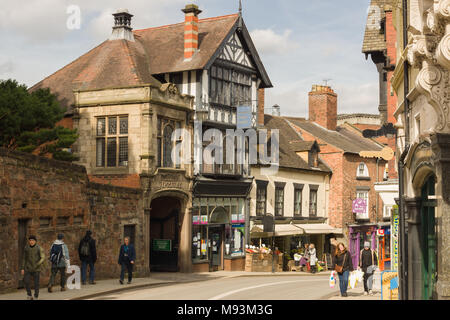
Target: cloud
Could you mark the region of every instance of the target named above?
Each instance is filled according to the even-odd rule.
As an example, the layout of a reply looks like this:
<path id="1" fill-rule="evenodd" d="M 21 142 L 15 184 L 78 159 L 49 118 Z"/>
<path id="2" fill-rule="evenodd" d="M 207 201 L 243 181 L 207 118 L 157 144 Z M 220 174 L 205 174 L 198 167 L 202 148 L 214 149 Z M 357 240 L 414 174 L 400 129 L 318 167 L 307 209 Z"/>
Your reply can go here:
<path id="1" fill-rule="evenodd" d="M 10 60 L 7 61 L 3 63 L 0 63 L 0 76 L 5 74 L 9 74 L 15 71 L 16 67 L 16 65 Z"/>
<path id="2" fill-rule="evenodd" d="M 300 45 L 290 38 L 291 33 L 292 35 L 292 30 L 288 29 L 284 30 L 283 34 L 278 34 L 271 29 L 256 29 L 250 32 L 253 41 L 259 53 L 261 53 L 264 55 L 282 55 L 287 54 L 294 49 L 298 48 Z"/>

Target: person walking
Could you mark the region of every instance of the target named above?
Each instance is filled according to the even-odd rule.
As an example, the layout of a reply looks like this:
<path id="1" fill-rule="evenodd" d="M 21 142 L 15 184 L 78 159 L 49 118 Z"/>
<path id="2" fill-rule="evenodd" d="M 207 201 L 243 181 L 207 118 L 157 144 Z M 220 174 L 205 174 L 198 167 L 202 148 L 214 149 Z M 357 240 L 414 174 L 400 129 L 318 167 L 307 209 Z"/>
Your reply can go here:
<path id="1" fill-rule="evenodd" d="M 378 261 L 376 253 L 370 247 L 370 242 L 366 241 L 364 244 L 364 248 L 360 252 L 359 266 L 364 273 L 363 281 L 364 283 L 364 295 L 369 295 L 367 294 L 373 295 L 372 289 L 373 281 L 373 275 L 378 265 Z"/>
<path id="2" fill-rule="evenodd" d="M 316 268 L 317 258 L 315 246 L 312 242 L 309 246 L 308 252 L 309 254 L 309 260 L 311 269 L 311 273 L 313 273 L 314 274 L 316 272 Z"/>
<path id="3" fill-rule="evenodd" d="M 310 271 L 310 264 L 309 259 L 310 261 L 309 250 L 309 244 L 305 243 L 304 246 L 304 258 L 306 262 L 307 271 Z"/>
<path id="4" fill-rule="evenodd" d="M 66 268 L 70 266 L 69 253 L 68 246 L 63 242 L 64 236 L 63 234 L 58 234 L 57 239 L 53 243 L 50 250 L 50 260 L 52 264 L 51 267 L 51 274 L 48 286 L 48 292 L 52 292 L 52 287 L 54 283 L 57 273 L 60 272 L 61 276 L 60 287 L 61 285 L 61 291 L 65 291 L 66 277 Z"/>
<path id="5" fill-rule="evenodd" d="M 127 270 L 128 274 L 128 284 L 130 284 L 132 280 L 133 265 L 134 265 L 136 258 L 136 254 L 135 249 L 133 245 L 129 243 L 129 237 L 125 237 L 124 240 L 124 244 L 121 245 L 119 254 L 119 258 L 118 262 L 120 266 L 121 264 L 120 284 L 123 284 L 125 273 L 125 269 Z"/>
<path id="6" fill-rule="evenodd" d="M 349 273 L 354 270 L 353 265 L 350 254 L 344 244 L 342 242 L 337 245 L 336 251 L 333 257 L 333 265 L 335 266 L 335 270 L 339 276 L 339 284 L 341 296 L 347 297 L 347 290 L 349 278 Z"/>
<path id="7" fill-rule="evenodd" d="M 81 267 L 81 276 L 82 284 L 85 285 L 86 281 L 87 268 L 89 265 L 89 284 L 96 284 L 95 279 L 95 263 L 97 259 L 96 247 L 95 240 L 91 237 L 92 233 L 89 229 L 81 241 L 80 241 L 78 249 L 79 257 L 82 264 Z"/>
<path id="8" fill-rule="evenodd" d="M 30 278 L 33 277 L 34 283 L 34 299 L 38 299 L 39 295 L 40 275 L 41 267 L 44 261 L 45 257 L 44 250 L 37 243 L 37 237 L 31 234 L 28 238 L 28 243 L 25 247 L 21 263 L 21 273 L 24 278 L 24 282 L 27 293 L 27 300 L 33 300 L 33 298 L 30 286 Z"/>

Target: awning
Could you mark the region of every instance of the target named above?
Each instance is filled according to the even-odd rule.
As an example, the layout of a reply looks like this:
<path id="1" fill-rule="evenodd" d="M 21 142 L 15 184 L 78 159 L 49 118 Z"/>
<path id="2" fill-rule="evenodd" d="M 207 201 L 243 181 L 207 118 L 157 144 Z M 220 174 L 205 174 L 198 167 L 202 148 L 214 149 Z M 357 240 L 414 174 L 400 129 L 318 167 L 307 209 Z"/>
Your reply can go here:
<path id="1" fill-rule="evenodd" d="M 268 232 L 264 232 L 263 229 L 263 225 L 255 225 L 251 230 L 251 237 L 256 238 L 261 237 L 280 236 L 298 235 L 304 233 L 303 229 L 300 228 L 293 224 L 276 224 L 275 227 L 275 231 L 274 233 Z"/>
<path id="2" fill-rule="evenodd" d="M 327 224 L 296 224 L 296 226 L 302 229 L 303 229 L 306 234 L 326 234 L 337 233 L 338 230 L 334 228 Z"/>
<path id="3" fill-rule="evenodd" d="M 334 228 L 327 224 L 275 224 L 275 233 L 263 232 L 263 225 L 255 225 L 251 230 L 251 237 L 255 238 L 259 237 L 264 238 L 262 237 L 279 236 L 285 236 L 305 234 L 325 234 L 338 233 L 339 230 Z"/>

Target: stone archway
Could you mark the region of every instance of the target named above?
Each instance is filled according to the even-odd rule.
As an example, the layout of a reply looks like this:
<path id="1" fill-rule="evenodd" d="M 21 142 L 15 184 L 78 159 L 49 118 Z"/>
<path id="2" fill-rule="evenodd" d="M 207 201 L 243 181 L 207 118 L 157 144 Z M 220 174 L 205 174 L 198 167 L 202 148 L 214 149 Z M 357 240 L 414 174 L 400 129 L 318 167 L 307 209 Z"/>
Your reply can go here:
<path id="1" fill-rule="evenodd" d="M 167 196 L 162 196 L 151 200 L 150 223 L 150 271 L 158 271 L 175 272 L 179 271 L 179 262 L 178 264 L 180 241 L 180 221 L 182 221 L 182 201 L 178 198 Z"/>

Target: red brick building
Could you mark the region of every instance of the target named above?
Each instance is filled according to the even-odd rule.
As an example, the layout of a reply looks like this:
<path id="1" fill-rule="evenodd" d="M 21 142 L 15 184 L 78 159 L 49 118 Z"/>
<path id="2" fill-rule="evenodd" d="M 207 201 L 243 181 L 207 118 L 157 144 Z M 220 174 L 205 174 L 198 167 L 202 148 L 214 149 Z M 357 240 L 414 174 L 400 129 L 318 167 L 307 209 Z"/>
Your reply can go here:
<path id="1" fill-rule="evenodd" d="M 378 158 L 364 158 L 360 156 L 360 151 L 380 151 L 384 146 L 372 139 L 368 139 L 344 126 L 337 126 L 337 94 L 328 86 L 315 86 L 309 94 L 309 119 L 287 117 L 286 118 L 297 131 L 303 140 L 310 141 L 316 140 L 320 147 L 320 158 L 333 170 L 330 183 L 328 219 L 331 226 L 342 230 L 342 234 L 335 235 L 348 244 L 353 258 L 353 262 L 356 267 L 359 256 L 359 252 L 363 245 L 364 241 L 371 241 L 373 249 L 377 248 L 377 229 L 384 224 L 382 213 L 381 201 L 374 188 L 374 184 L 379 181 L 383 181 L 383 174 L 386 162 Z M 352 201 L 358 198 L 366 199 L 366 206 L 363 213 L 355 214 L 352 209 Z"/>

